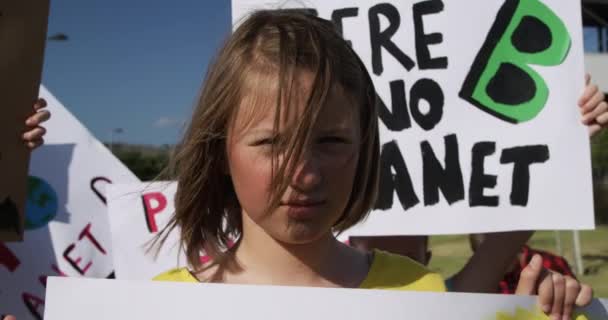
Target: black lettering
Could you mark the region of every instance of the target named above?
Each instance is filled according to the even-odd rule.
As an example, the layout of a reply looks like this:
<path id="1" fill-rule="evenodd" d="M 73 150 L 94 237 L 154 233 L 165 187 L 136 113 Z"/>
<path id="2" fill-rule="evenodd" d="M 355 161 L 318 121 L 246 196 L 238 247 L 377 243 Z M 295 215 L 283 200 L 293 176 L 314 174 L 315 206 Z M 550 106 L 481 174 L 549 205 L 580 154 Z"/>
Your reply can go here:
<path id="1" fill-rule="evenodd" d="M 381 75 L 383 71 L 382 54 L 382 48 L 386 49 L 393 57 L 397 59 L 404 68 L 409 71 L 415 66 L 415 62 L 404 53 L 391 39 L 398 29 L 400 24 L 400 16 L 398 11 L 393 5 L 386 3 L 380 3 L 370 8 L 368 14 L 370 30 L 371 47 L 372 55 L 372 69 L 374 74 Z M 383 31 L 380 30 L 380 20 L 379 15 L 385 16 L 389 22 L 389 26 Z"/>
<path id="2" fill-rule="evenodd" d="M 331 19 L 339 33 L 344 37 L 343 30 L 343 20 L 346 18 L 353 17 L 357 17 L 359 9 L 356 7 L 350 7 L 352 8 L 348 8 L 338 9 L 332 12 L 332 14 Z M 348 46 L 352 46 L 352 45 L 351 41 L 347 40 L 345 41 L 350 45 Z"/>
<path id="3" fill-rule="evenodd" d="M 512 106 L 516 106 L 532 100 L 536 96 L 537 90 L 535 80 L 524 70 L 513 64 L 507 62 L 501 64 L 493 77 L 488 83 L 486 90 L 487 95 L 497 103 Z"/>
<path id="4" fill-rule="evenodd" d="M 405 85 L 403 80 L 397 80 L 390 82 L 392 113 L 387 107 L 380 97 L 378 95 L 379 107 L 379 117 L 388 129 L 392 131 L 401 131 L 411 127 L 411 122 L 407 107 Z"/>
<path id="5" fill-rule="evenodd" d="M 428 0 L 430 1 L 419 2 L 413 5 L 413 13 L 415 33 L 415 37 L 416 51 L 419 69 L 446 69 L 448 65 L 448 61 L 447 57 L 443 57 L 431 58 L 429 49 L 429 45 L 438 44 L 442 43 L 443 37 L 441 33 L 435 33 L 425 34 L 423 20 L 423 15 L 434 14 L 442 12 L 444 8 L 444 3 L 440 0 Z"/>
<path id="6" fill-rule="evenodd" d="M 440 189 L 447 201 L 450 205 L 460 200 L 464 199 L 464 190 L 463 179 L 459 161 L 458 146 L 457 138 L 455 134 L 451 134 L 444 137 L 445 145 L 445 169 L 441 164 L 436 157 L 428 141 L 422 141 L 421 147 L 423 166 L 424 194 L 424 200 L 425 206 L 433 205 L 439 202 L 439 191 Z"/>
<path id="7" fill-rule="evenodd" d="M 383 145 L 381 152 L 380 185 L 378 198 L 374 209 L 386 210 L 392 208 L 393 204 L 393 196 L 395 191 L 404 210 L 407 210 L 420 202 L 413 187 L 411 178 L 401 153 L 396 142 L 392 141 Z M 391 168 L 395 169 L 395 174 L 393 174 Z"/>
<path id="8" fill-rule="evenodd" d="M 90 185 L 91 190 L 95 193 L 98 198 L 104 203 L 104 206 L 107 202 L 106 197 L 104 193 L 102 193 L 103 188 L 98 187 L 100 181 L 106 184 L 111 184 L 112 182 L 111 180 L 105 177 L 96 177 L 91 180 Z"/>
<path id="9" fill-rule="evenodd" d="M 485 174 L 484 165 L 485 156 L 486 157 L 495 153 L 495 142 L 477 142 L 472 149 L 472 165 L 471 178 L 469 186 L 469 203 L 471 207 L 482 206 L 493 207 L 497 207 L 499 203 L 499 199 L 498 196 L 485 196 L 483 192 L 487 188 L 494 188 L 497 183 L 497 175 L 489 175 Z"/>
<path id="10" fill-rule="evenodd" d="M 425 130 L 428 131 L 434 128 L 442 119 L 444 102 L 444 96 L 441 87 L 434 81 L 430 79 L 419 79 L 411 89 L 410 96 L 410 107 L 412 116 L 419 126 Z M 423 114 L 420 110 L 420 100 L 425 99 L 429 105 L 429 113 Z"/>
<path id="11" fill-rule="evenodd" d="M 529 196 L 530 172 L 529 168 L 531 164 L 538 163 L 544 163 L 550 158 L 549 150 L 547 145 L 533 145 L 531 146 L 514 147 L 509 149 L 504 149 L 501 154 L 500 163 L 503 164 L 513 163 L 512 187 L 511 191 L 510 200 L 512 205 L 525 206 L 527 205 Z"/>

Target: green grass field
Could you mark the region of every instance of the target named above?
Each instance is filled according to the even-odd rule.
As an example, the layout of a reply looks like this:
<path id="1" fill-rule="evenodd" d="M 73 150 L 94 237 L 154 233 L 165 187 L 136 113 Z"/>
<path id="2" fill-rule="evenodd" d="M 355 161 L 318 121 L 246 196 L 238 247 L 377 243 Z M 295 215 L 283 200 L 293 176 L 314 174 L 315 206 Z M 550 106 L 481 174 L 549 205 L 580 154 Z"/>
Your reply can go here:
<path id="1" fill-rule="evenodd" d="M 596 297 L 608 298 L 608 226 L 600 226 L 595 231 L 581 231 L 581 244 L 585 274 L 578 278 L 593 287 Z M 449 277 L 463 266 L 471 254 L 467 236 L 437 236 L 431 237 L 430 245 L 433 252 L 430 268 L 440 273 L 445 277 Z M 540 231 L 535 234 L 529 243 L 531 247 L 557 253 L 555 232 L 549 231 Z M 575 261 L 573 255 L 572 232 L 563 231 L 559 233 L 561 241 L 563 255 L 567 260 L 575 271 Z"/>

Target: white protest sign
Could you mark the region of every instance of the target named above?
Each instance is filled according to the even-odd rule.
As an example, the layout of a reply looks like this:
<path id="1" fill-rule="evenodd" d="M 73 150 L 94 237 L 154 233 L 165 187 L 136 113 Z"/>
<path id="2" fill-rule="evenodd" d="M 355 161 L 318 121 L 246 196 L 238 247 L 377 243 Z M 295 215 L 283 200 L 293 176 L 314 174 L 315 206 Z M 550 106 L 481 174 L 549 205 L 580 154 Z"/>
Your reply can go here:
<path id="1" fill-rule="evenodd" d="M 112 256 L 106 202 L 105 187 L 112 182 L 139 182 L 137 178 L 97 140 L 90 133 L 53 95 L 41 86 L 40 96 L 46 100 L 53 117 L 44 125 L 48 130 L 44 145 L 32 153 L 29 173 L 26 209 L 25 241 L 21 243 L 0 244 L 0 314 L 15 314 L 19 320 L 41 319 L 45 301 L 46 275 L 57 275 L 95 277 L 107 277 L 113 274 Z"/>
<path id="2" fill-rule="evenodd" d="M 149 319 L 262 319 L 271 320 L 350 319 L 495 319 L 540 320 L 549 318 L 536 309 L 536 297 L 498 295 L 429 293 L 362 289 L 342 289 L 213 284 L 162 282 L 56 278 L 49 278 L 47 293 L 48 297 L 45 320 Z M 595 299 L 590 306 L 577 311 L 578 319 L 608 319 L 608 302 Z"/>
<path id="3" fill-rule="evenodd" d="M 169 221 L 174 211 L 174 199 L 177 183 L 173 182 L 153 182 L 149 183 L 113 184 L 108 189 L 108 211 L 113 247 L 114 265 L 117 279 L 139 279 L 148 280 L 161 273 L 176 267 L 185 266 L 186 261 L 183 251 L 179 251 L 179 230 L 175 230 L 169 234 L 164 245 L 159 248 L 151 245 L 156 236 L 163 230 Z"/>
<path id="4" fill-rule="evenodd" d="M 107 206 L 113 247 L 114 271 L 117 279 L 134 280 L 148 280 L 162 273 L 174 268 L 183 267 L 187 265 L 184 252 L 179 250 L 179 230 L 174 230 L 167 236 L 166 243 L 160 247 L 152 245 L 153 241 L 168 223 L 174 211 L 174 199 L 177 186 L 177 182 L 144 182 L 140 183 L 115 183 L 107 187 L 108 201 Z M 205 262 L 209 260 L 209 256 L 201 256 L 201 261 Z M 347 241 L 349 237 L 341 236 L 341 241 Z M 402 246 L 403 250 L 408 246 Z"/>
<path id="5" fill-rule="evenodd" d="M 427 0 L 423 1 L 403 0 L 278 1 L 232 0 L 233 22 L 237 22 L 253 9 L 301 7 L 302 3 L 321 17 L 334 21 L 365 64 L 373 79 L 380 99 L 381 163 L 381 187 L 376 209 L 366 222 L 347 232 L 356 235 L 437 234 L 539 229 L 585 229 L 594 227 L 589 143 L 586 128 L 581 124 L 577 101 L 583 90 L 583 51 L 580 1 L 532 0 Z"/>

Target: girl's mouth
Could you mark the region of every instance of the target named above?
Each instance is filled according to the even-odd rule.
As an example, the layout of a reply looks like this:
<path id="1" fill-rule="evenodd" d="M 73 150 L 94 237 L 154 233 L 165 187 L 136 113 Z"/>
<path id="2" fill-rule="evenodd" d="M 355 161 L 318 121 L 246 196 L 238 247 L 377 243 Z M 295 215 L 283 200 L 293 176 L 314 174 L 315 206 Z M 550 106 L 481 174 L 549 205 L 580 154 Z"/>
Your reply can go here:
<path id="1" fill-rule="evenodd" d="M 320 212 L 320 208 L 325 204 L 325 200 L 318 200 L 308 199 L 306 200 L 292 200 L 282 203 L 281 202 L 281 206 L 286 207 L 288 216 L 294 219 L 299 220 L 306 220 L 312 218 Z"/>

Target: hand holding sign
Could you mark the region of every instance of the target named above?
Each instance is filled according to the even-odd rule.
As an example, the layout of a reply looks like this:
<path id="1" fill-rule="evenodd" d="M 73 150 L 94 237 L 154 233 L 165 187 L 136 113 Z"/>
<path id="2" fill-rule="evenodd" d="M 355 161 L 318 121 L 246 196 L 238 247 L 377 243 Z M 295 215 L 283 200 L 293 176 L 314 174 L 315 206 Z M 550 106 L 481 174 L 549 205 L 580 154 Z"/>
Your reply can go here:
<path id="1" fill-rule="evenodd" d="M 585 90 L 578 102 L 582 116 L 582 122 L 588 126 L 590 136 L 593 136 L 608 124 L 608 104 L 605 100 L 605 96 L 603 92 L 599 90 L 598 86 L 591 82 L 591 77 L 587 74 L 585 78 L 586 84 Z"/>
<path id="2" fill-rule="evenodd" d="M 592 289 L 588 285 L 579 283 L 576 279 L 553 272 L 543 268 L 542 263 L 542 259 L 540 255 L 535 255 L 526 267 L 521 273 L 517 289 L 516 294 L 521 295 L 529 295 L 538 293 L 539 297 L 539 302 L 544 312 L 551 315 L 553 319 L 569 319 L 575 306 L 583 307 L 589 304 L 593 297 Z"/>
<path id="3" fill-rule="evenodd" d="M 35 111 L 32 115 L 28 117 L 25 123 L 27 130 L 22 136 L 23 139 L 27 147 L 32 150 L 38 147 L 43 144 L 43 137 L 46 133 L 46 129 L 40 125 L 50 119 L 51 115 L 49 111 L 44 109 L 47 104 L 45 100 L 40 98 L 34 103 L 33 110 Z"/>

